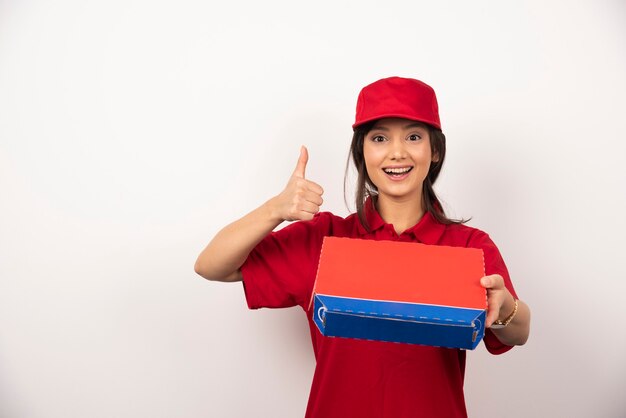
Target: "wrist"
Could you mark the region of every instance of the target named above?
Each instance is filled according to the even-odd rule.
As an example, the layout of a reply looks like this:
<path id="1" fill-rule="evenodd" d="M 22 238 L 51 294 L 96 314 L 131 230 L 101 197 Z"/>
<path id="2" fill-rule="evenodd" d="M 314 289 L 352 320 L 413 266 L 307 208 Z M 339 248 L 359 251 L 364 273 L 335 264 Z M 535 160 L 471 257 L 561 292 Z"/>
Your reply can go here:
<path id="1" fill-rule="evenodd" d="M 511 301 L 510 308 L 506 308 L 504 304 L 503 304 L 499 312 L 507 315 L 503 317 L 502 315 L 493 323 L 492 328 L 496 329 L 505 327 L 513 320 L 516 315 L 518 311 L 519 303 L 518 299 L 515 299 L 511 294 Z"/>
<path id="2" fill-rule="evenodd" d="M 515 308 L 516 300 L 514 296 L 508 292 L 507 291 L 508 294 L 505 299 L 505 301 L 501 306 L 499 315 L 498 320 L 505 320 L 512 313 Z"/>
<path id="3" fill-rule="evenodd" d="M 278 203 L 279 195 L 278 195 L 271 198 L 263 205 L 266 213 L 267 218 L 270 222 L 276 226 L 283 222 L 285 220 L 284 216 L 280 213 L 280 204 Z"/>

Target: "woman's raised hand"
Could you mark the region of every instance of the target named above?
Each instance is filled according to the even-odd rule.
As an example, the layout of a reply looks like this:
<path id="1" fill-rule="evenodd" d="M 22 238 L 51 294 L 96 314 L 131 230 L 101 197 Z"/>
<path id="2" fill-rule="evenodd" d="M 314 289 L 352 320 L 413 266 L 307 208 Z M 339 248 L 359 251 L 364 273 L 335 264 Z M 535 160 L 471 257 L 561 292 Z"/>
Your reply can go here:
<path id="1" fill-rule="evenodd" d="M 308 160 L 308 150 L 303 146 L 295 169 L 289 180 L 288 184 L 282 192 L 251 212 L 220 230 L 199 256 L 195 265 L 195 271 L 200 275 L 210 280 L 225 281 L 237 281 L 242 280 L 242 274 L 239 270 L 254 247 L 278 225 L 285 220 L 310 220 L 319 211 L 322 200 L 323 189 L 315 183 L 305 179 L 305 171 Z"/>
<path id="2" fill-rule="evenodd" d="M 308 159 L 308 151 L 306 147 L 302 146 L 296 167 L 289 180 L 285 188 L 279 195 L 274 198 L 274 203 L 277 214 L 280 218 L 287 221 L 304 220 L 311 220 L 317 212 L 318 213 L 323 202 L 322 196 L 323 192 L 322 187 L 315 183 L 305 179 L 305 172 Z"/>

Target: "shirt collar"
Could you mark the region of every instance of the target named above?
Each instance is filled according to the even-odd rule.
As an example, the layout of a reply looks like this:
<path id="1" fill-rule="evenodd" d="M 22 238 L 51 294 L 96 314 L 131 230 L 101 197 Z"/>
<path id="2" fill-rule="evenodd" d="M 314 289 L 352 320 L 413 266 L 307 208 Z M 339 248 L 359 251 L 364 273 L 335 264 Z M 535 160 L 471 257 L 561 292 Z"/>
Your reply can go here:
<path id="1" fill-rule="evenodd" d="M 434 245 L 438 243 L 447 226 L 439 223 L 430 212 L 426 212 L 418 222 L 417 224 L 403 232 L 403 235 L 410 235 L 418 242 L 430 245 Z M 362 224 L 358 221 L 358 230 L 362 236 L 369 235 L 375 235 L 378 230 L 382 229 L 387 225 L 376 209 L 371 197 L 368 197 L 364 205 L 365 216 L 370 227 L 369 233 Z M 394 227 L 389 225 L 391 229 Z"/>

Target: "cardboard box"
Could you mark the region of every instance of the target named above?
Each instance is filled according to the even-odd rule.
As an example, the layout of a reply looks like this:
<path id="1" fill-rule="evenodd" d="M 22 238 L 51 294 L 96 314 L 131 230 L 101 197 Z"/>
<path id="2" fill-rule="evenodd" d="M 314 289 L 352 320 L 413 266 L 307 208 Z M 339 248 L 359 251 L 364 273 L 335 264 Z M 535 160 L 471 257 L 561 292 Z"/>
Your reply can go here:
<path id="1" fill-rule="evenodd" d="M 479 282 L 484 275 L 484 260 L 482 250 L 469 248 L 438 246 L 392 241 L 379 241 L 331 237 L 325 237 L 321 252 L 319 265 L 311 302 L 314 306 L 313 319 L 322 334 L 326 336 L 362 339 L 468 349 L 474 349 L 483 338 L 486 312 L 486 291 Z"/>

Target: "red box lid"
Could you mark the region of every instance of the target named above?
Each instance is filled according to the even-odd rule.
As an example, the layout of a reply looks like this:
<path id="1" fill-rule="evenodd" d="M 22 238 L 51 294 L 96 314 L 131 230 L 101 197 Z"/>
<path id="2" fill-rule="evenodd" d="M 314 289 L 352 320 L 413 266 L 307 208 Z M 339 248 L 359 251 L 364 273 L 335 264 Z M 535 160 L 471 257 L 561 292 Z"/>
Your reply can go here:
<path id="1" fill-rule="evenodd" d="M 312 294 L 320 294 L 344 297 L 462 307 L 467 308 L 486 309 L 486 291 L 480 284 L 480 280 L 484 275 L 484 261 L 482 249 L 430 245 L 393 241 L 380 241 L 333 237 L 324 237 L 316 280 Z"/>

